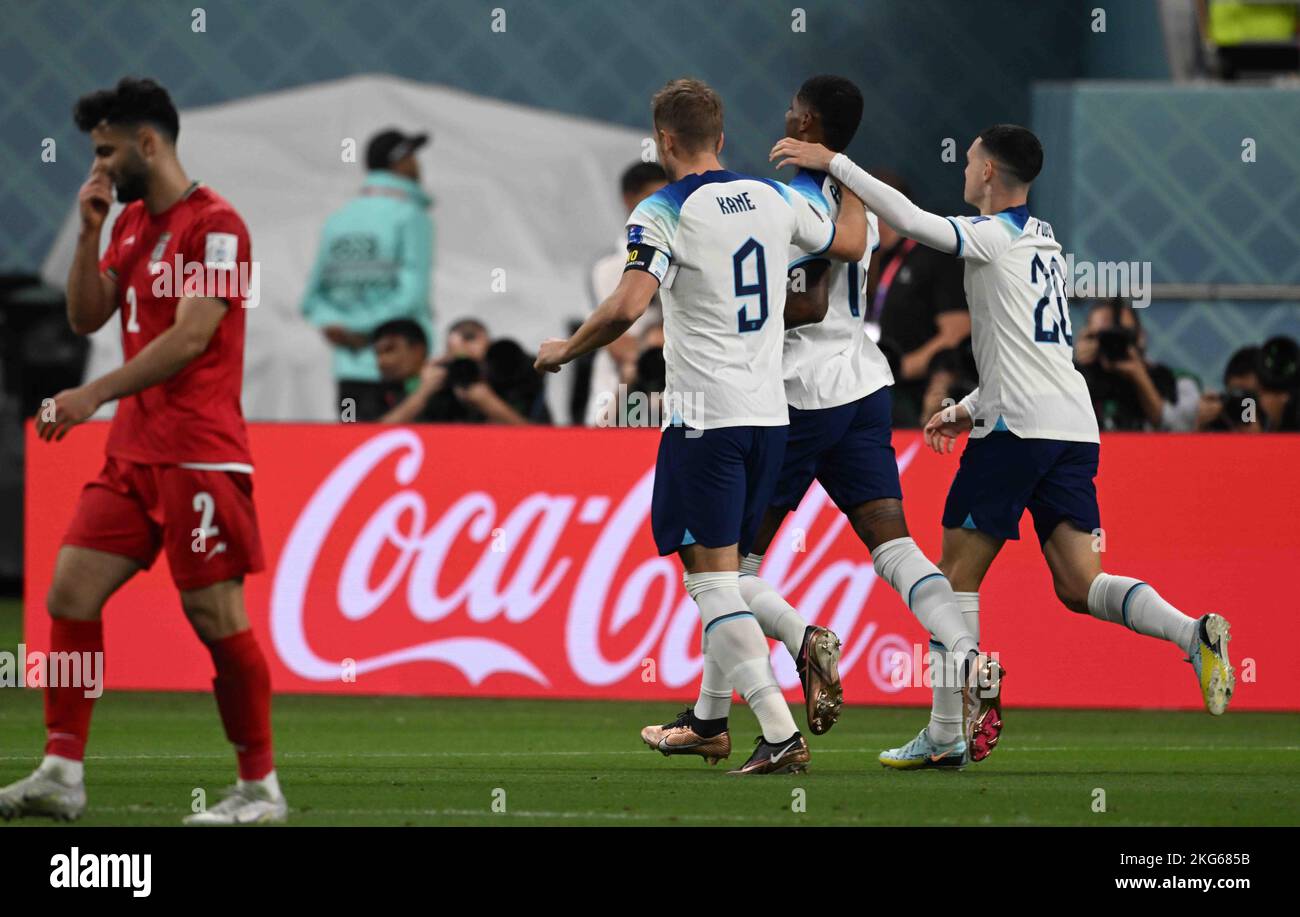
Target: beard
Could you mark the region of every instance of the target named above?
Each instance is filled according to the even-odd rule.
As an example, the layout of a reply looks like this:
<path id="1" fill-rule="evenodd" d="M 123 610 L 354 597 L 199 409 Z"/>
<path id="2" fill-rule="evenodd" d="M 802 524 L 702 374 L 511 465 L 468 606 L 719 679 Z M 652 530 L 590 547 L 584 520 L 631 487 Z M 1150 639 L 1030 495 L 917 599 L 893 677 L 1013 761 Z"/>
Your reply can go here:
<path id="1" fill-rule="evenodd" d="M 116 197 L 119 202 L 125 204 L 142 199 L 148 191 L 148 174 L 142 163 L 138 168 L 131 168 L 122 172 L 115 184 Z"/>

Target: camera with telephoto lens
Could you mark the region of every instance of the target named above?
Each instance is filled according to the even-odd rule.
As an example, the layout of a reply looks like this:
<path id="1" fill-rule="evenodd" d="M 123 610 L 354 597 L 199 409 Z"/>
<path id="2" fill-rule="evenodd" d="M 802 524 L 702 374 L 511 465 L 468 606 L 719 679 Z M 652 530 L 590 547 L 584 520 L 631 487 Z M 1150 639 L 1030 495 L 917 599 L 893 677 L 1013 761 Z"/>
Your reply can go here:
<path id="1" fill-rule="evenodd" d="M 481 377 L 480 365 L 471 358 L 461 357 L 453 360 L 448 364 L 446 386 L 451 389 L 468 386 L 479 381 Z"/>
<path id="2" fill-rule="evenodd" d="M 1097 333 L 1097 339 L 1099 354 L 1106 360 L 1110 362 L 1122 362 L 1129 358 L 1130 347 L 1136 343 L 1136 338 L 1130 329 L 1119 327 L 1103 329 Z"/>
<path id="3" fill-rule="evenodd" d="M 1232 388 L 1220 395 L 1222 408 L 1219 420 L 1220 424 L 1228 429 L 1233 429 L 1251 422 L 1247 417 L 1250 411 L 1249 416 L 1254 417 L 1258 411 L 1258 393 L 1250 390 L 1239 388 Z"/>

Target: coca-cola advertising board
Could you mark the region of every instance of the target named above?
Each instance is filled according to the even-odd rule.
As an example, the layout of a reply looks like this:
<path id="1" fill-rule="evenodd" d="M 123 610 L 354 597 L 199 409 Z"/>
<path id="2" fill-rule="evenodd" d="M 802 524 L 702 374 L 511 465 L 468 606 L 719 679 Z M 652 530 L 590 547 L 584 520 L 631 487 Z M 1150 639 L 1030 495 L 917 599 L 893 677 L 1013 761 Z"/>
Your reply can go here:
<path id="1" fill-rule="evenodd" d="M 668 700 L 694 697 L 702 664 L 698 611 L 683 589 L 678 559 L 657 557 L 648 527 L 657 431 L 501 427 L 255 424 L 251 426 L 255 495 L 268 568 L 245 582 L 248 610 L 279 692 Z M 1145 579 L 1187 613 L 1220 612 L 1231 620 L 1239 679 L 1234 709 L 1300 709 L 1300 669 L 1290 655 L 1300 633 L 1291 573 L 1300 561 L 1300 436 L 1106 435 L 1098 481 L 1103 529 L 1097 536 L 1106 570 Z M 1007 670 L 1006 704 L 1019 706 L 1196 708 L 1200 703 L 1191 669 L 1172 646 L 1069 611 L 1057 602 L 1028 515 L 1019 542 L 1008 542 L 981 590 L 982 646 L 998 653 Z M 875 576 L 868 553 L 816 484 L 766 554 L 762 574 L 805 615 L 842 635 L 846 700 L 863 704 L 929 704 L 923 657 L 928 639 L 898 596 Z M 208 690 L 212 664 L 182 615 L 164 556 L 126 585 L 106 607 L 106 678 L 109 689 Z M 79 426 L 60 444 L 27 438 L 25 632 L 30 651 L 47 649 L 48 623 L 43 603 L 61 539 L 82 487 L 101 467 L 107 424 Z M 928 453 L 914 431 L 894 435 L 909 525 L 921 549 L 938 560 L 941 510 L 958 458 Z M 792 700 L 799 696 L 797 676 L 784 648 L 774 644 L 776 674 Z"/>

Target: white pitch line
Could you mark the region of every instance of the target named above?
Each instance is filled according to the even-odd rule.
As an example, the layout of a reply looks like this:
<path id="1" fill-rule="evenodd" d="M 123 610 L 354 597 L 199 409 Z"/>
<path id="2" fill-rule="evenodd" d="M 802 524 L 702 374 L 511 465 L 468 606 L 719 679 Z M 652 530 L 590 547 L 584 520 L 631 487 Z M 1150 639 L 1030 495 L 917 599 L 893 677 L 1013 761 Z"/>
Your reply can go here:
<path id="1" fill-rule="evenodd" d="M 767 816 L 698 813 L 681 813 L 670 815 L 643 813 L 585 811 L 537 811 L 525 810 L 494 813 L 485 809 L 328 809 L 314 808 L 297 814 L 291 806 L 288 824 L 292 825 L 295 814 L 303 817 L 332 816 L 367 816 L 447 818 L 464 817 L 544 819 L 634 821 L 770 822 L 779 820 Z M 128 814 L 175 815 L 179 818 L 189 813 L 136 805 L 103 807 L 91 806 L 88 814 Z M 814 816 L 816 824 L 835 823 L 862 825 L 895 825 L 896 821 L 841 816 Z M 919 822 L 926 825 L 966 824 L 970 821 L 946 817 Z M 1015 824 L 1052 824 L 1052 822 L 1036 822 L 1028 818 L 1017 817 Z M 992 819 L 986 816 L 977 821 L 981 824 L 993 824 Z"/>
<path id="2" fill-rule="evenodd" d="M 285 752 L 277 754 L 277 760 L 314 759 L 343 759 L 510 758 L 646 756 L 647 748 L 639 750 L 485 751 L 375 752 Z M 1085 751 L 1124 752 L 1257 752 L 1262 751 L 1299 752 L 1300 746 L 1100 746 L 1092 745 L 1070 746 L 1011 746 L 999 745 L 998 753 L 1065 753 Z M 188 760 L 211 760 L 228 759 L 229 752 L 218 753 L 186 754 L 86 755 L 87 761 Z M 844 754 L 874 755 L 879 753 L 880 748 L 815 748 L 815 755 Z M 37 755 L 0 756 L 0 761 L 33 761 L 39 759 Z"/>

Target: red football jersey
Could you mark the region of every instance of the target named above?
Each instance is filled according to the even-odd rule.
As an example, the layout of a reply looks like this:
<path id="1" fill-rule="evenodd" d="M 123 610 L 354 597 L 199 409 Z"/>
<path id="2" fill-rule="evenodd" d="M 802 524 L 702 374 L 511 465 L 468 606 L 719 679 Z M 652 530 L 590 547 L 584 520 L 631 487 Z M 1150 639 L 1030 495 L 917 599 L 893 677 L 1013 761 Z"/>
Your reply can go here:
<path id="1" fill-rule="evenodd" d="M 107 454 L 131 461 L 154 464 L 205 463 L 252 464 L 240 401 L 245 333 L 245 300 L 252 292 L 252 265 L 249 235 L 241 217 L 224 198 L 198 183 L 165 212 L 151 216 L 141 200 L 128 204 L 116 219 L 100 268 L 116 281 L 124 358 L 130 360 L 153 339 L 173 325 L 180 296 L 211 296 L 228 301 L 227 312 L 203 353 L 171 378 L 119 401 L 107 445 Z"/>

